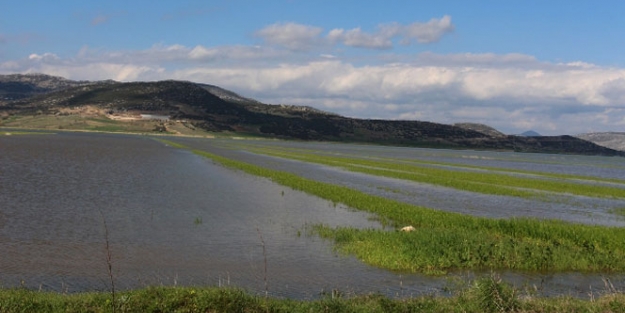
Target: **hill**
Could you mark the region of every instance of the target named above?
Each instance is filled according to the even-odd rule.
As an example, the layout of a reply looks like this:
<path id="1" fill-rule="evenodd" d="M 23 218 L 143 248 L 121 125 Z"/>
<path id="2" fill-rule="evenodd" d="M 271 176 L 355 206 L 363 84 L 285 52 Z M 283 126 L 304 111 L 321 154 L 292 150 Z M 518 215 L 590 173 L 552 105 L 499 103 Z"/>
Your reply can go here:
<path id="1" fill-rule="evenodd" d="M 12 75 L 0 75 L 0 104 L 13 100 L 28 98 L 35 95 L 44 94 L 52 91 L 93 83 L 86 81 L 74 81 L 59 77 L 41 74 L 26 74 L 24 75 L 18 74 Z"/>
<path id="2" fill-rule="evenodd" d="M 484 133 L 484 127 L 477 129 L 420 121 L 396 121 L 349 118 L 307 107 L 288 105 L 267 105 L 216 86 L 183 81 L 135 82 L 124 83 L 111 81 L 97 82 L 76 82 L 43 75 L 24 77 L 29 75 L 12 75 L 0 78 L 9 86 L 16 83 L 27 84 L 17 88 L 4 88 L 5 92 L 12 94 L 14 98 L 0 103 L 0 127 L 30 127 L 54 129 L 83 129 L 117 131 L 154 131 L 186 134 L 193 131 L 225 132 L 237 134 L 289 139 L 361 142 L 390 145 L 401 145 L 422 147 L 486 149 L 532 152 L 619 155 L 625 154 L 580 139 L 568 136 L 542 137 L 506 136 L 492 129 Z"/>
<path id="3" fill-rule="evenodd" d="M 470 130 L 473 130 L 492 137 L 505 137 L 506 135 L 500 132 L 494 128 L 487 125 L 476 123 L 455 123 L 454 126 Z"/>
<path id="4" fill-rule="evenodd" d="M 519 136 L 530 137 L 539 137 L 542 135 L 532 130 L 528 130 L 530 131 L 526 131 L 520 134 Z"/>
<path id="5" fill-rule="evenodd" d="M 625 132 L 599 132 L 597 133 L 588 133 L 576 135 L 576 137 L 584 140 L 592 142 L 598 145 L 612 149 L 621 151 L 625 151 Z"/>

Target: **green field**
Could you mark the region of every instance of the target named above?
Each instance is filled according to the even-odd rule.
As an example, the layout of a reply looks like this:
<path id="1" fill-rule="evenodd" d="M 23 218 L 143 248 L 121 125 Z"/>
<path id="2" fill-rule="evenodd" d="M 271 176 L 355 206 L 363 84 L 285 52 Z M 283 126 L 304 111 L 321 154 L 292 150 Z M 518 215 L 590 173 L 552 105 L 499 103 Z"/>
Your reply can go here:
<path id="1" fill-rule="evenodd" d="M 212 137 L 213 135 L 202 130 L 191 127 L 182 123 L 173 122 L 167 123 L 167 129 L 163 130 L 163 123 L 159 121 L 147 120 L 123 121 L 113 120 L 103 116 L 84 117 L 79 115 L 42 115 L 12 116 L 4 120 L 0 120 L 0 127 L 45 130 L 89 131 L 94 132 L 130 133 L 147 134 L 172 134 L 192 136 L 205 136 Z"/>

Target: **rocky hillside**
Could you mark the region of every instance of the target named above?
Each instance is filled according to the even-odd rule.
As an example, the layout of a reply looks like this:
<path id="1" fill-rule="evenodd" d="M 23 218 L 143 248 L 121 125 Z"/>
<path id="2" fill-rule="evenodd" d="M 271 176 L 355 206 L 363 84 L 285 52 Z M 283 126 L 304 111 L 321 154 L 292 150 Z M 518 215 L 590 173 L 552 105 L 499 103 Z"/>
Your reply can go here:
<path id="1" fill-rule="evenodd" d="M 307 107 L 287 105 L 267 105 L 215 86 L 181 81 L 141 82 L 122 83 L 110 81 L 102 82 L 75 82 L 53 77 L 30 75 L 6 77 L 1 78 L 6 85 L 5 92 L 15 95 L 15 99 L 0 102 L 0 126 L 25 116 L 50 116 L 58 118 L 44 120 L 52 123 L 67 115 L 82 117 L 85 112 L 90 112 L 84 119 L 94 119 L 94 113 L 101 120 L 110 120 L 111 124 L 139 119 L 146 115 L 155 116 L 164 121 L 158 131 L 168 130 L 166 123 L 177 123 L 193 128 L 216 132 L 228 132 L 290 139 L 321 140 L 460 149 L 465 148 L 532 152 L 621 155 L 625 154 L 571 136 L 532 137 L 506 136 L 487 126 L 466 125 L 462 127 L 421 121 L 397 121 L 358 119 L 348 118 Z M 79 121 L 73 120 L 73 125 L 81 125 Z"/>
<path id="2" fill-rule="evenodd" d="M 494 128 L 487 125 L 476 123 L 455 123 L 454 126 L 462 128 L 479 132 L 492 137 L 505 137 L 506 135 L 500 132 Z"/>
<path id="3" fill-rule="evenodd" d="M 576 137 L 587 141 L 592 142 L 598 145 L 612 149 L 621 151 L 625 151 L 625 132 L 600 132 L 598 133 L 589 133 L 577 135 Z"/>
<path id="4" fill-rule="evenodd" d="M 0 75 L 0 103 L 31 97 L 36 95 L 48 93 L 52 91 L 64 89 L 82 85 L 93 84 L 93 82 L 85 81 L 74 81 L 59 77 L 41 74 L 26 74 L 24 75 L 18 74 L 12 75 Z"/>

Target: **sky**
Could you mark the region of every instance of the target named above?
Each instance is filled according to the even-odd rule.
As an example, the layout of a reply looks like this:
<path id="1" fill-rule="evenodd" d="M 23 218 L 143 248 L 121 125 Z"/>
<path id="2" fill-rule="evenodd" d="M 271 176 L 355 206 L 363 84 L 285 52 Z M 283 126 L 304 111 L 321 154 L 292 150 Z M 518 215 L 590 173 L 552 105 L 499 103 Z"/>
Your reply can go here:
<path id="1" fill-rule="evenodd" d="M 304 105 L 354 118 L 428 121 L 449 124 L 465 122 L 486 124 L 508 134 L 517 134 L 531 129 L 545 135 L 573 135 L 586 132 L 625 131 L 625 1 L 532 0 L 434 1 L 269 0 L 175 1 L 115 0 L 101 1 L 67 0 L 4 1 L 0 14 L 0 74 L 43 73 L 78 80 L 152 81 L 173 79 L 213 84 L 265 103 Z"/>

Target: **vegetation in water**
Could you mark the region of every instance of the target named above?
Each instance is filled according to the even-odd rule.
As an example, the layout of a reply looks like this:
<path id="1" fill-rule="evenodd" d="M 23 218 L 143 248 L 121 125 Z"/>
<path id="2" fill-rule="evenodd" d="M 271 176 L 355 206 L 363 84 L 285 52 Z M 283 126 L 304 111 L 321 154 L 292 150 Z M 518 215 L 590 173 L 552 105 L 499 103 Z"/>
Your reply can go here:
<path id="1" fill-rule="evenodd" d="M 512 171 L 505 173 L 483 170 L 477 171 L 457 170 L 441 167 L 433 167 L 433 162 L 426 164 L 407 163 L 396 160 L 381 160 L 361 159 L 296 152 L 278 151 L 274 149 L 254 149 L 255 152 L 273 156 L 338 167 L 351 171 L 436 185 L 461 190 L 486 194 L 522 197 L 540 197 L 547 192 L 577 195 L 602 198 L 616 198 L 625 199 L 625 188 L 602 185 L 597 185 L 596 181 L 625 184 L 624 180 L 605 180 L 580 176 L 532 172 L 532 176 L 520 176 L 521 171 Z M 596 184 L 583 183 L 590 181 Z"/>
<path id="2" fill-rule="evenodd" d="M 415 231 L 409 232 L 317 226 L 314 231 L 324 238 L 333 240 L 340 251 L 354 255 L 368 264 L 393 270 L 440 275 L 450 271 L 465 269 L 478 270 L 490 269 L 495 270 L 547 271 L 554 272 L 572 271 L 595 272 L 625 272 L 625 228 L 582 225 L 553 220 L 541 220 L 524 218 L 502 219 L 492 219 L 434 210 L 368 194 L 345 187 L 306 179 L 290 173 L 272 170 L 227 158 L 199 150 L 192 150 L 197 154 L 211 159 L 228 167 L 235 168 L 251 174 L 268 178 L 277 183 L 357 209 L 377 214 L 382 222 L 397 228 L 407 225 L 415 226 Z M 164 141 L 172 146 L 184 148 L 181 144 Z"/>
<path id="3" fill-rule="evenodd" d="M 625 207 L 620 207 L 622 208 L 617 208 L 610 210 L 610 214 L 611 213 L 624 217 L 625 217 Z"/>

